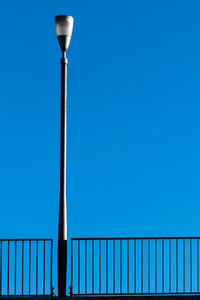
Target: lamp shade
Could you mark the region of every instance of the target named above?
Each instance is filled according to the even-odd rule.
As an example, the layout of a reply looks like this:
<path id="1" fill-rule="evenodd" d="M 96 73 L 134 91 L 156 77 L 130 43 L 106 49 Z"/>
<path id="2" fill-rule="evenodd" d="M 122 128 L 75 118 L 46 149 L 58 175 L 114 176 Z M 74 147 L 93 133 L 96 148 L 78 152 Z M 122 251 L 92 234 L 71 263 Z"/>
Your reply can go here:
<path id="1" fill-rule="evenodd" d="M 70 43 L 73 27 L 74 20 L 73 17 L 66 15 L 59 15 L 55 17 L 55 20 L 56 32 L 60 46 L 62 51 L 67 51 L 68 48 Z"/>

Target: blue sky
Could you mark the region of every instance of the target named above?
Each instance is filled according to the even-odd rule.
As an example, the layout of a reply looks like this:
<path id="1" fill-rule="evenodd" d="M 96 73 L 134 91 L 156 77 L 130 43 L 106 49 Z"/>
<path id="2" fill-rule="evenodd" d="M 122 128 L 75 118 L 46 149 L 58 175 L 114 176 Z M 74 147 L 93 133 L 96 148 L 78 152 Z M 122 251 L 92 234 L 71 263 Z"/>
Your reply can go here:
<path id="1" fill-rule="evenodd" d="M 1 30 L 0 83 L 1 90 L 0 133 L 0 178 L 1 212 L 0 225 L 2 238 L 38 237 L 51 237 L 57 240 L 59 193 L 60 86 L 60 50 L 56 39 L 54 20 L 55 14 L 70 14 L 74 16 L 74 29 L 68 56 L 68 142 L 67 175 L 68 237 L 117 236 L 188 236 L 199 235 L 200 221 L 200 100 L 200 3 L 196 1 L 118 1 L 114 0 L 88 1 L 20 1 L 4 1 L 1 6 L 0 26 Z"/>

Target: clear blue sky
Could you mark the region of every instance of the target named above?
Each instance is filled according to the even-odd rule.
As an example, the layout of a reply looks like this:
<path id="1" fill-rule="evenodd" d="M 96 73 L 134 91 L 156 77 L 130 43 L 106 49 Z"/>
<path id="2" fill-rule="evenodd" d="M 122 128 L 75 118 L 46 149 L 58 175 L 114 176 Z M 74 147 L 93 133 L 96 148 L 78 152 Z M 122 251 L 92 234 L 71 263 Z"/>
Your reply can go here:
<path id="1" fill-rule="evenodd" d="M 200 1 L 116 1 L 110 0 L 92 1 L 23 1 L 2 1 L 0 16 L 1 39 L 0 74 L 1 99 L 0 120 L 0 182 L 1 210 L 0 225 L 2 238 L 39 237 L 51 237 L 57 240 L 59 193 L 60 88 L 60 50 L 56 39 L 54 20 L 55 14 L 70 14 L 74 16 L 74 30 L 68 56 L 68 152 L 67 173 L 68 237 L 119 236 L 200 235 L 200 17 Z"/>

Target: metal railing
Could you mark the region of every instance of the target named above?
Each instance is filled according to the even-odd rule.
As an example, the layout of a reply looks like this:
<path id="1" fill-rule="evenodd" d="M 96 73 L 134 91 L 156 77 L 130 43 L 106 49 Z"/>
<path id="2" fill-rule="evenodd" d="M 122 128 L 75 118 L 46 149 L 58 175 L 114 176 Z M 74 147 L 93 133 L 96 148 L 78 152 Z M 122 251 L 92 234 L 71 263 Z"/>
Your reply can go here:
<path id="1" fill-rule="evenodd" d="M 199 278 L 199 237 L 170 237 L 166 238 L 158 237 L 150 238 L 75 238 L 71 240 L 71 295 L 116 295 L 171 294 L 199 294 L 199 289 L 200 285 Z"/>
<path id="2" fill-rule="evenodd" d="M 52 239 L 1 239 L 0 242 L 0 296 L 17 295 L 50 295 L 53 293 L 52 286 L 52 259 L 53 243 Z"/>

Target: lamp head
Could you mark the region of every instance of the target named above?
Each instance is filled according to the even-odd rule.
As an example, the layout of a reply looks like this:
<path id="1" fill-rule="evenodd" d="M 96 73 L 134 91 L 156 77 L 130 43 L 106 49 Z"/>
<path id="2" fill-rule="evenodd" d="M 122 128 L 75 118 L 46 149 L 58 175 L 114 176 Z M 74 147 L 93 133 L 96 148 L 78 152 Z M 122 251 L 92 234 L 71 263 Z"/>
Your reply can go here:
<path id="1" fill-rule="evenodd" d="M 70 42 L 73 28 L 73 24 L 74 20 L 73 17 L 66 15 L 57 15 L 55 18 L 55 20 L 56 32 L 59 44 L 62 51 L 63 52 L 67 52 Z"/>

